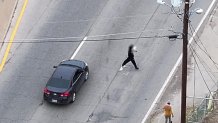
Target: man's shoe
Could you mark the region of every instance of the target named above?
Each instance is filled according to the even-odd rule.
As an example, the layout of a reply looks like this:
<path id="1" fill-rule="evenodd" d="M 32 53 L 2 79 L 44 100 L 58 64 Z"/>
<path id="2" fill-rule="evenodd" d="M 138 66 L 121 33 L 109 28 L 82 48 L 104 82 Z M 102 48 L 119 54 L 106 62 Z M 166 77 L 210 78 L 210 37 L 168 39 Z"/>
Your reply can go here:
<path id="1" fill-rule="evenodd" d="M 140 68 L 137 67 L 134 69 L 138 70 Z"/>

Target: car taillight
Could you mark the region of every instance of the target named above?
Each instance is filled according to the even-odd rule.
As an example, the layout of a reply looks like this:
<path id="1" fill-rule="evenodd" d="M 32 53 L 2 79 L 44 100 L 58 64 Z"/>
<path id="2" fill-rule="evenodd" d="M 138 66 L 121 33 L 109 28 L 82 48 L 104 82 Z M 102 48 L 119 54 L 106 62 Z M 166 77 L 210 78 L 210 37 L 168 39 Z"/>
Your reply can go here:
<path id="1" fill-rule="evenodd" d="M 44 89 L 44 93 L 49 95 L 50 94 L 49 90 L 45 87 Z"/>
<path id="2" fill-rule="evenodd" d="M 70 96 L 70 93 L 68 91 L 63 93 L 59 96 L 63 97 L 67 97 Z"/>

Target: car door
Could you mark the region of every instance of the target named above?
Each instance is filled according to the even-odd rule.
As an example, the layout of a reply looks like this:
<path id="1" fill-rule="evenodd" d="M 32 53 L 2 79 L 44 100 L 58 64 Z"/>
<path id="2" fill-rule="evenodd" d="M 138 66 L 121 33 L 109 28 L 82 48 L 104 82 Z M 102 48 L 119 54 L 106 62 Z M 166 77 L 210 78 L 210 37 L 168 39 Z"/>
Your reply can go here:
<path id="1" fill-rule="evenodd" d="M 83 72 L 79 70 L 77 70 L 73 78 L 73 87 L 76 92 L 79 90 L 82 85 L 83 81 L 82 79 L 83 77 L 82 78 Z"/>
<path id="2" fill-rule="evenodd" d="M 77 92 L 79 87 L 79 84 L 78 79 L 79 75 L 77 74 L 75 74 L 73 78 L 72 86 L 73 90 L 73 91 Z"/>
<path id="3" fill-rule="evenodd" d="M 81 74 L 80 78 L 81 84 L 83 84 L 85 80 L 85 74 L 86 74 L 85 70 L 81 69 L 79 70 Z"/>

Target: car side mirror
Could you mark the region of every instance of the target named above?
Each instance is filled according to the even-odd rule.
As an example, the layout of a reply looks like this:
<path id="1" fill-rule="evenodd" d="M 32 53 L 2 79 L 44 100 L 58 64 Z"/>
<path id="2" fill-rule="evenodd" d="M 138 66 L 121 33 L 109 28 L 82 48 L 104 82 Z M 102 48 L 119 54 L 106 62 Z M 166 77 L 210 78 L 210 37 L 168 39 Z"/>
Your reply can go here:
<path id="1" fill-rule="evenodd" d="M 53 68 L 57 68 L 57 66 L 53 66 Z"/>

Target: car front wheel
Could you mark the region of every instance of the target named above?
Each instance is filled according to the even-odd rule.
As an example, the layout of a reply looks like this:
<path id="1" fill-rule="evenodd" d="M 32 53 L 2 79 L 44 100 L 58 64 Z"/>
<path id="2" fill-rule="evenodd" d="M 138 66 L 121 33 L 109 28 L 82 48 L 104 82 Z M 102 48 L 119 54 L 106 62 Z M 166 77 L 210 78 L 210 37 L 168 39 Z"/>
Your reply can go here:
<path id="1" fill-rule="evenodd" d="M 87 71 L 86 70 L 85 77 L 85 81 L 87 81 L 89 76 L 89 72 Z"/>

